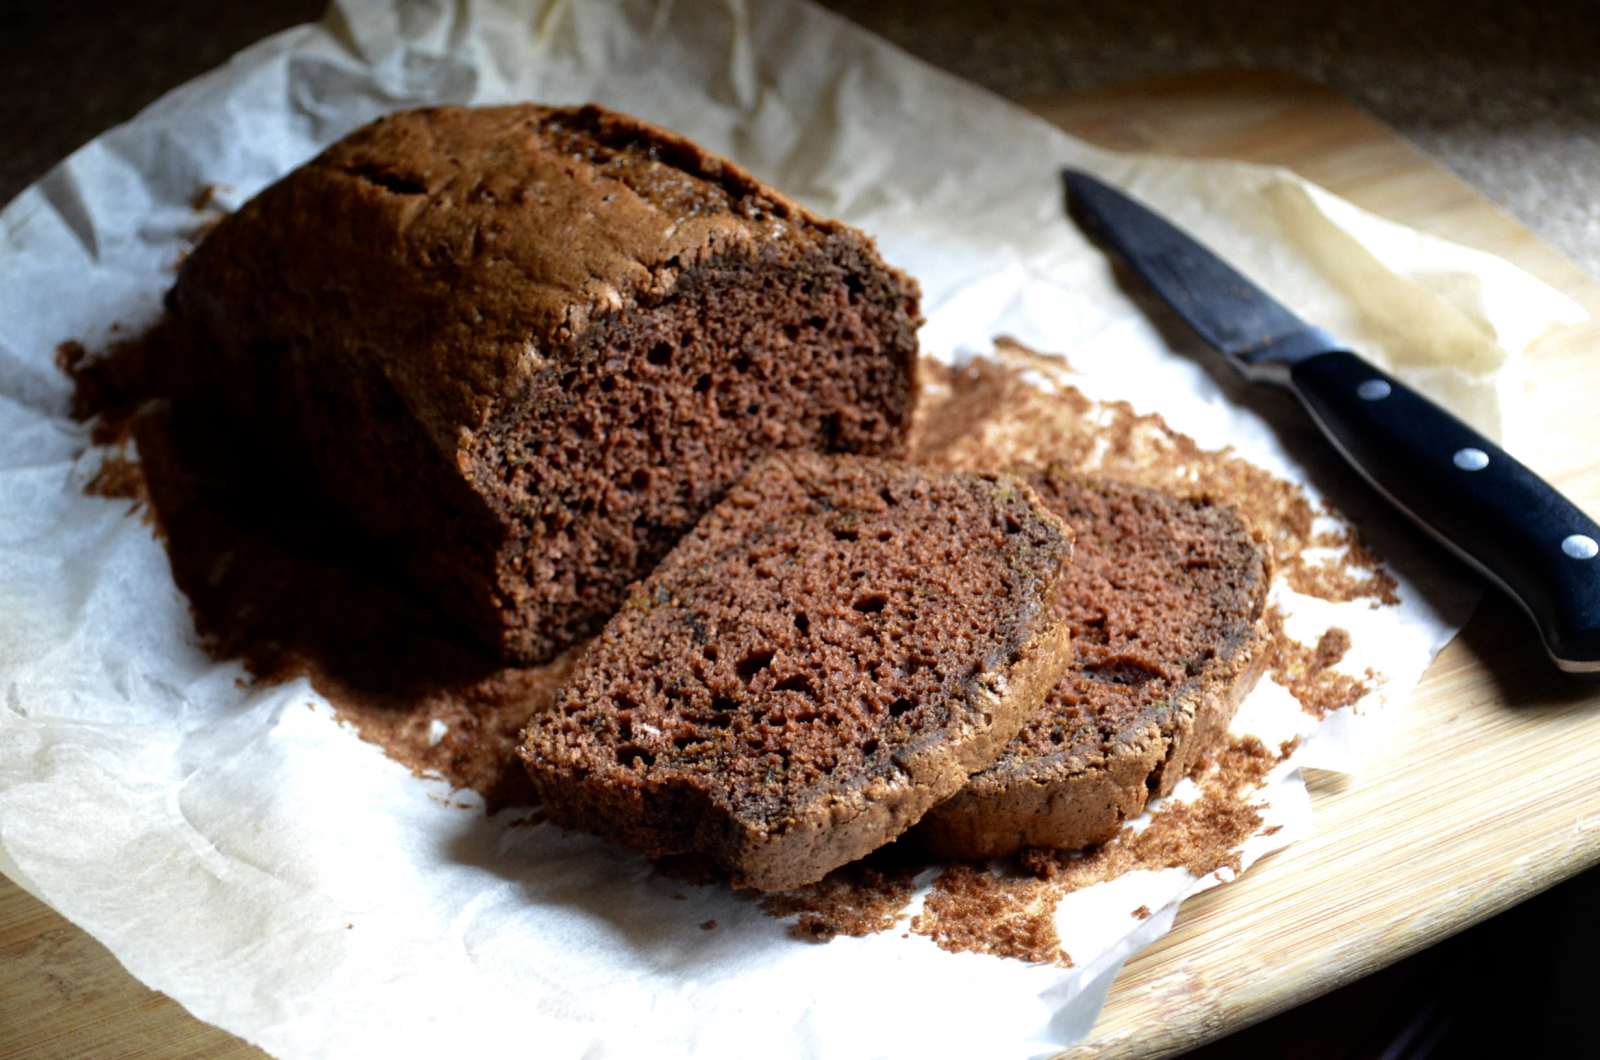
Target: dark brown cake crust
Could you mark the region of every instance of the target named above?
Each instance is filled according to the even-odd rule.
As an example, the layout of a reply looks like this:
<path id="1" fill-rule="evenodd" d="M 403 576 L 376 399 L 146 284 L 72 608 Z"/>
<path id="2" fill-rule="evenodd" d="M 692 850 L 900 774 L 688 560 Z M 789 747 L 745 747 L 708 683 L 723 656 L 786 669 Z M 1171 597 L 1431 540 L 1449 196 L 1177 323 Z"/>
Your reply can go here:
<path id="1" fill-rule="evenodd" d="M 783 448 L 899 454 L 915 400 L 917 293 L 913 281 L 882 263 L 869 239 L 849 226 L 817 218 L 739 169 L 669 132 L 596 107 L 554 109 L 525 105 L 475 109 L 444 107 L 396 114 L 362 128 L 268 189 L 218 226 L 186 261 L 168 305 L 178 323 L 202 338 L 186 374 L 280 465 L 300 475 L 336 514 L 401 562 L 415 584 L 507 657 L 537 662 L 598 629 L 626 592 L 762 453 Z"/>
<path id="2" fill-rule="evenodd" d="M 805 884 L 893 839 L 995 757 L 1063 672 L 1071 653 L 1056 595 L 1071 551 L 1071 534 L 1022 481 L 1007 476 L 933 472 L 890 461 L 794 452 L 773 456 L 752 471 L 630 596 L 580 662 L 552 709 L 530 721 L 521 751 L 551 820 L 618 838 L 654 856 L 698 851 L 729 869 L 738 885 L 773 891 Z"/>
<path id="3" fill-rule="evenodd" d="M 1106 841 L 1151 798 L 1168 794 L 1202 756 L 1221 741 L 1240 700 L 1254 685 L 1267 662 L 1261 621 L 1268 585 L 1265 551 L 1231 507 L 1107 480 L 1085 479 L 1055 468 L 1027 476 L 1046 504 L 1076 529 L 1078 546 L 1061 600 L 1074 640 L 1076 660 L 1041 708 L 992 766 L 973 776 L 960 793 L 924 816 L 915 834 L 930 851 L 952 858 L 991 858 L 1029 847 L 1077 848 Z"/>

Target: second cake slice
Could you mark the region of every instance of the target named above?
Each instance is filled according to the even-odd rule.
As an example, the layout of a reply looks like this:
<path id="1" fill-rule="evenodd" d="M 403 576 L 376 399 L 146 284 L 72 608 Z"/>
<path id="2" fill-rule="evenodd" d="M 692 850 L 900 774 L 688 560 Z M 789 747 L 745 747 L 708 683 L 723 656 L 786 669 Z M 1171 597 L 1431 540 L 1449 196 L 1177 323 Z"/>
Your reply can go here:
<path id="1" fill-rule="evenodd" d="M 758 465 L 633 592 L 580 662 L 554 707 L 531 722 L 521 752 L 552 820 L 617 838 L 653 856 L 698 851 L 730 870 L 737 884 L 771 891 L 802 885 L 894 838 L 992 761 L 1033 712 L 1069 662 L 1068 633 L 1057 602 L 1072 534 L 1022 481 L 1004 475 L 939 473 L 876 459 L 792 453 Z"/>

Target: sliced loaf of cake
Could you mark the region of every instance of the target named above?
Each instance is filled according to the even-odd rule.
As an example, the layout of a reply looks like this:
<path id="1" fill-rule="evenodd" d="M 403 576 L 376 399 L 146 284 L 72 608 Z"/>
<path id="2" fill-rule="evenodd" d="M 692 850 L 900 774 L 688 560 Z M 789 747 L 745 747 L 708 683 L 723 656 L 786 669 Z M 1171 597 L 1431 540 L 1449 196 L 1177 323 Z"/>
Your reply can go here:
<path id="1" fill-rule="evenodd" d="M 1202 755 L 1218 746 L 1240 700 L 1263 672 L 1266 641 L 1260 624 L 1269 582 L 1265 551 L 1231 507 L 1111 481 L 1082 478 L 1053 467 L 1027 477 L 1047 505 L 1075 528 L 1077 545 L 1060 603 L 1072 633 L 1076 656 L 1072 667 L 994 764 L 973 776 L 959 794 L 932 810 L 916 828 L 919 840 L 940 857 L 990 858 L 1030 847 L 1078 848 L 1107 840 L 1151 798 L 1168 794 Z"/>
<path id="2" fill-rule="evenodd" d="M 358 130 L 259 195 L 211 231 L 184 264 L 168 305 L 198 354 L 180 373 L 262 450 L 467 628 L 511 660 L 540 661 L 599 629 L 626 592 L 759 456 L 780 448 L 899 454 L 914 405 L 918 298 L 914 281 L 883 263 L 869 238 L 847 225 L 817 217 L 735 166 L 660 128 L 598 107 L 442 107 L 394 114 Z"/>
<path id="3" fill-rule="evenodd" d="M 552 709 L 532 719 L 520 750 L 548 814 L 555 822 L 608 835 L 654 856 L 697 851 L 728 869 L 737 885 L 772 891 L 804 884 L 896 837 L 995 758 L 1062 674 L 1071 655 L 1058 594 L 1073 536 L 1021 480 L 997 474 L 941 473 L 876 459 L 785 452 L 760 463 L 630 594 L 583 657 Z"/>

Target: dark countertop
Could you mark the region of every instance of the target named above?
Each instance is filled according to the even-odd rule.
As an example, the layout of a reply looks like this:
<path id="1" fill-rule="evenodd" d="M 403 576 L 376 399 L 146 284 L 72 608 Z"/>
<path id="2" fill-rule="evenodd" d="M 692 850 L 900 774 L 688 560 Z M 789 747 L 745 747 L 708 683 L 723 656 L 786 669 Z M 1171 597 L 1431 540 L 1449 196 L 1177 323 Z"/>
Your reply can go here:
<path id="1" fill-rule="evenodd" d="M 1220 67 L 1261 67 L 1290 71 L 1324 82 L 1361 103 L 1588 269 L 1600 275 L 1600 17 L 1582 0 L 1522 5 L 1493 0 L 1379 0 L 1271 5 L 1243 0 L 1220 0 L 1204 5 L 1178 0 L 1058 2 L 1021 0 L 991 7 L 954 0 L 826 0 L 828 5 L 924 59 L 1018 100 L 1138 78 Z M 0 39 L 0 128 L 7 129 L 8 149 L 0 155 L 0 201 L 8 200 L 60 158 L 108 127 L 130 117 L 164 91 L 218 64 L 262 36 L 321 15 L 324 0 L 283 0 L 269 4 L 221 4 L 199 0 L 133 3 L 84 0 L 74 4 L 22 6 Z"/>
<path id="2" fill-rule="evenodd" d="M 1272 4 L 1242 0 L 1055 3 L 1050 0 L 1015 0 L 991 12 L 958 0 L 826 0 L 828 5 L 927 60 L 1015 99 L 1136 79 L 1223 67 L 1267 68 L 1296 73 L 1328 85 L 1361 104 L 1595 274 L 1600 272 L 1600 10 L 1580 0 L 1520 4 L 1494 0 L 1369 0 Z"/>

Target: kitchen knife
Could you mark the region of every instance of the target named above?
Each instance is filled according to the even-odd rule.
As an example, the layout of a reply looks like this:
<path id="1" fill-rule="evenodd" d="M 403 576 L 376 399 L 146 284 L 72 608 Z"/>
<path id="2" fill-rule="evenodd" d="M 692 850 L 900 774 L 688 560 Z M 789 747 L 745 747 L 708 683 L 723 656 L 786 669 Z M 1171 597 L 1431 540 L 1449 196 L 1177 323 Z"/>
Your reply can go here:
<path id="1" fill-rule="evenodd" d="M 1064 170 L 1069 210 L 1084 229 L 1116 253 L 1186 322 L 1250 381 L 1274 383 L 1291 389 L 1333 446 L 1387 499 L 1512 598 L 1530 615 L 1554 664 L 1567 673 L 1600 674 L 1600 527 L 1552 486 L 1452 414 L 1344 347 L 1328 333 L 1304 322 L 1190 236 L 1133 199 L 1081 171 Z"/>

